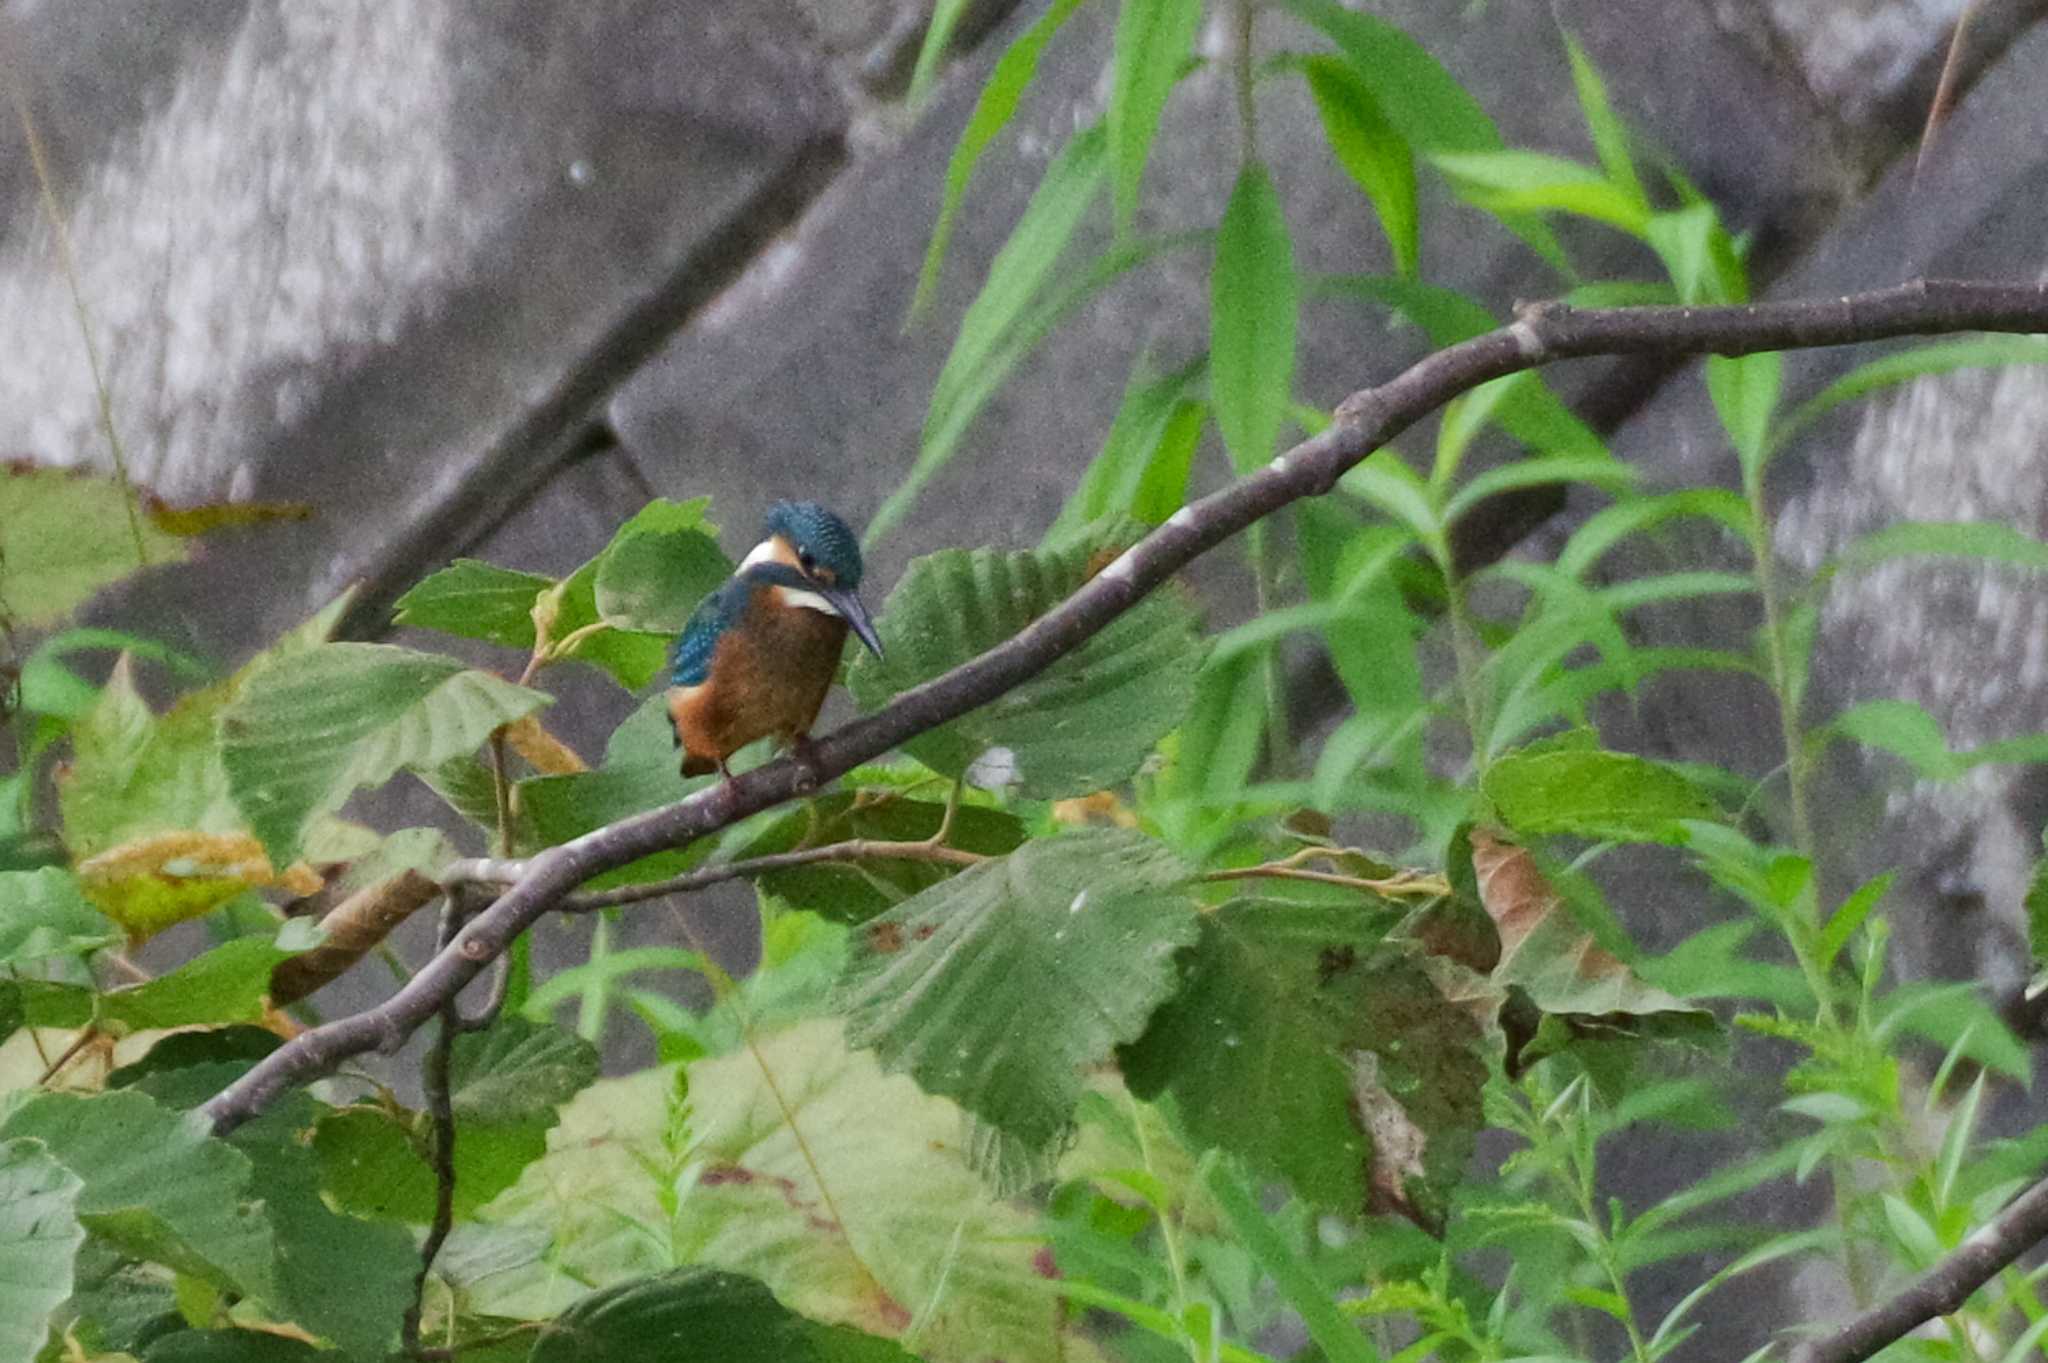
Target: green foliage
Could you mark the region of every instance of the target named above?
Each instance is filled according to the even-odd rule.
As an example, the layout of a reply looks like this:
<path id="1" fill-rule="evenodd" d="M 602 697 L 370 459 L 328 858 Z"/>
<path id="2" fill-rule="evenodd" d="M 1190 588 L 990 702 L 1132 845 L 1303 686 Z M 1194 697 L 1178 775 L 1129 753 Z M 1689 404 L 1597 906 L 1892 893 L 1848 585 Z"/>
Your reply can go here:
<path id="1" fill-rule="evenodd" d="M 188 556 L 187 544 L 146 517 L 133 518 L 129 490 L 119 481 L 68 468 L 41 468 L 23 461 L 0 465 L 0 563 L 5 565 L 5 590 L 0 595 L 0 609 L 19 626 L 40 627 L 55 624 L 103 588 L 148 564 L 178 563 Z M 81 526 L 103 527 L 106 533 L 80 534 Z"/>
<path id="2" fill-rule="evenodd" d="M 1038 676 L 983 708 L 906 743 L 906 750 L 935 770 L 986 787 L 1043 799 L 1085 794 L 1125 780 L 1184 714 L 1191 699 L 1190 671 L 1202 648 L 1188 606 L 1169 592 L 1155 594 Z M 849 670 L 849 685 L 858 702 L 870 709 L 1011 637 L 1080 586 L 1104 560 L 1136 538 L 1127 527 L 1104 523 L 1057 548 L 1025 553 L 944 551 L 916 561 L 885 601 L 877 622 L 887 655 L 860 654 Z"/>
<path id="3" fill-rule="evenodd" d="M 662 696 L 640 703 L 592 770 L 539 727 L 552 666 L 580 661 L 634 691 L 657 681 L 676 628 L 731 569 L 705 500 L 653 501 L 561 580 L 458 559 L 400 598 L 396 623 L 506 647 L 520 684 L 428 652 L 332 640 L 345 598 L 225 677 L 133 635 L 72 628 L 33 645 L 22 663 L 15 761 L 0 795 L 0 1359 L 386 1360 L 415 1309 L 424 1345 L 490 1363 L 643 1357 L 1262 1362 L 1246 1341 L 1307 1334 L 1318 1358 L 1575 1359 L 1663 1363 L 1722 1286 L 1773 1263 L 1843 1271 L 1870 1300 L 1963 1245 L 2048 1158 L 2048 1137 L 1990 1133 L 2031 1057 L 1978 985 L 1905 979 L 1890 964 L 1888 920 L 1925 868 L 1888 868 L 1834 901 L 1843 867 L 1814 831 L 1815 770 L 1834 743 L 1889 754 L 1916 780 L 2048 756 L 2040 735 L 1959 747 L 1913 702 L 1868 698 L 1823 718 L 1806 696 L 1814 636 L 1834 576 L 1920 555 L 2039 570 L 2048 547 L 1999 523 L 1875 527 L 1802 579 L 1775 555 L 1768 464 L 1841 405 L 1923 375 L 2044 358 L 2038 337 L 1906 346 L 1807 394 L 1771 353 L 1703 364 L 1731 486 L 1649 491 L 1535 373 L 1498 377 L 1249 538 L 1242 621 L 1207 642 L 1180 587 L 1162 588 L 1033 680 L 803 800 L 597 878 L 588 890 L 703 872 L 759 906 L 761 959 L 749 973 L 687 941 L 631 944 L 606 910 L 581 961 L 515 945 L 499 1010 L 447 1044 L 453 1178 L 442 1186 L 431 1105 L 377 1059 L 282 1099 L 222 1140 L 189 1113 L 281 1044 L 272 971 L 348 929 L 305 912 L 486 846 L 526 859 L 716 784 L 679 781 Z M 1183 248 L 1209 315 L 1199 354 L 1137 352 L 1114 421 L 1039 550 L 953 549 L 913 561 L 878 613 L 887 659 L 855 654 L 847 686 L 871 710 L 1028 629 L 1206 487 L 1331 421 L 1292 391 L 1302 306 L 1362 309 L 1447 347 L 1499 326 L 1499 308 L 1430 279 L 1427 176 L 1530 247 L 1571 306 L 1747 300 L 1746 244 L 1676 168 L 1650 163 L 1584 49 L 1561 34 L 1591 159 L 1516 148 L 1441 63 L 1393 25 L 1330 0 L 1282 0 L 1303 51 L 1222 50 L 1216 80 L 1256 104 L 1273 80 L 1304 82 L 1339 183 L 1359 190 L 1389 248 L 1386 276 L 1298 272 L 1284 198 L 1250 118 L 1211 157 L 1234 185 L 1212 228 L 1148 236 L 1147 170 L 1204 26 L 1254 17 L 1184 0 L 1121 0 L 1103 61 L 1102 119 L 1067 138 L 961 317 L 910 470 L 867 529 L 882 537 L 967 440 L 1001 385 L 1085 302 Z M 122 537 L 51 532 L 126 516 L 107 485 L 27 468 L 0 479 L 0 556 L 0 626 L 42 628 L 134 565 Z M 1723 671 L 1777 704 L 1784 750 L 1768 774 L 1612 749 L 1597 725 L 1676 670 Z M 977 163 L 1022 111 L 1041 61 L 1082 0 L 1052 0 L 997 59 L 951 157 L 912 313 L 927 312 Z M 2023 1356 L 2048 1328 L 2033 1276 L 2015 1272 L 1962 1305 L 1927 1355 Z M 1455 549 L 1503 497 L 1566 490 L 1585 511 L 1552 550 L 1476 569 Z M 1644 1206 L 1607 1196 L 1617 1146 L 1637 1165 L 1664 1130 L 1727 1131 L 1726 1159 Z M 382 834 L 342 819 L 348 800 L 405 770 L 424 780 L 471 828 Z M 1578 279 L 1554 227 L 1567 218 L 1631 237 L 1656 278 Z M 1763 618 L 1754 640 L 1709 648 L 1665 630 L 1669 606 L 1730 599 Z M 1823 1181 L 1833 1206 L 1825 1228 L 1765 1232 L 1730 1201 Z M 1779 1081 L 1729 1074 L 1708 1000 L 1787 1062 Z M 941 0 L 911 83 L 922 101 L 971 7 Z M 142 981 L 122 947 L 195 917 L 183 955 Z M 2048 980 L 2048 871 L 2037 867 L 2025 901 L 2036 995 Z M 599 1053 L 625 1013 L 653 1039 L 656 1065 Z M 1303 732 L 1285 698 L 1319 683 L 1335 718 Z M 420 1245 L 445 1193 L 454 1224 L 422 1281 Z M 1624 926 L 1653 906 L 1671 949 L 1645 954 Z M 1340 845 L 1367 828 L 1393 855 Z M 119 652 L 103 683 L 79 659 Z M 416 952 L 375 947 L 402 976 Z"/>

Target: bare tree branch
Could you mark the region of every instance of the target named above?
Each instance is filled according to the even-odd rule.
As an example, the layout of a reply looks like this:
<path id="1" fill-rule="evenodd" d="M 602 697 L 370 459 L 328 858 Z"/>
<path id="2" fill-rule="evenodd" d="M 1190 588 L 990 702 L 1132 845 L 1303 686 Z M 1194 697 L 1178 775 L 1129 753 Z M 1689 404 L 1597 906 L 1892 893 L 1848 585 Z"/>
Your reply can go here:
<path id="1" fill-rule="evenodd" d="M 815 742 L 804 765 L 782 759 L 668 805 L 594 831 L 531 858 L 526 874 L 384 1004 L 306 1031 L 274 1052 L 204 1105 L 216 1132 L 229 1131 L 263 1111 L 287 1089 L 326 1074 L 345 1059 L 373 1049 L 394 1051 L 518 936 L 586 880 L 652 852 L 684 846 L 737 820 L 778 804 L 1005 694 L 1087 640 L 1194 559 L 1291 502 L 1331 491 L 1340 476 L 1419 419 L 1481 383 L 1558 360 L 1599 355 L 1714 353 L 1730 355 L 1962 331 L 2048 333 L 2048 286 L 1923 281 L 1838 299 L 1725 307 L 1664 307 L 1576 311 L 1557 304 L 1525 308 L 1511 325 L 1434 353 L 1381 386 L 1356 392 L 1339 405 L 1333 426 L 1224 489 L 1187 506 L 1018 635 Z"/>
<path id="2" fill-rule="evenodd" d="M 1800 1342 L 1790 1354 L 1790 1363 L 1861 1363 L 1924 1323 L 1958 1311 L 1978 1289 L 2048 1235 L 2048 1179 L 2041 1180 L 2013 1200 L 1998 1215 L 1970 1235 L 1960 1247 L 1905 1288 L 1830 1333 Z"/>

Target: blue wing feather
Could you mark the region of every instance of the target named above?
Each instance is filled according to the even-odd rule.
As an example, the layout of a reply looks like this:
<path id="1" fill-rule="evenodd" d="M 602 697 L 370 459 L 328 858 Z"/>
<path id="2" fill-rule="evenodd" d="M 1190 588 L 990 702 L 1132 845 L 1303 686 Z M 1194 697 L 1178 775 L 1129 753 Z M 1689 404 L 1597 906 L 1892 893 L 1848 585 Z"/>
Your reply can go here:
<path id="1" fill-rule="evenodd" d="M 670 650 L 670 684 L 677 686 L 696 686 L 708 679 L 718 639 L 744 615 L 753 584 L 735 576 L 709 595 L 699 604 Z"/>

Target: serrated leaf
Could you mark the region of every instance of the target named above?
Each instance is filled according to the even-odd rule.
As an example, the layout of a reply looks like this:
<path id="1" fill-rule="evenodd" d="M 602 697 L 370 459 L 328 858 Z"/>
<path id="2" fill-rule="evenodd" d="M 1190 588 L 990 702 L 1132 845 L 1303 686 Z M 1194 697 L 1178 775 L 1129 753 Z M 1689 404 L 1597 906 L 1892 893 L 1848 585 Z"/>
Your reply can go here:
<path id="1" fill-rule="evenodd" d="M 1116 1044 L 1137 1039 L 1153 1010 L 1174 988 L 1173 952 L 1195 940 L 1197 911 L 1182 887 L 1190 873 L 1162 845 L 1124 830 L 1098 830 L 1033 841 L 1007 857 L 977 865 L 865 924 L 834 995 L 834 1008 L 846 1017 L 848 1042 L 875 1050 L 886 1069 L 906 1071 L 927 1091 L 949 1097 L 982 1120 L 1034 1147 L 1047 1148 L 1066 1130 L 1082 1088 L 1082 1067 L 1105 1059 Z"/>
<path id="2" fill-rule="evenodd" d="M 427 629 L 529 651 L 536 640 L 532 611 L 538 595 L 555 584 L 552 578 L 508 569 L 474 559 L 459 558 L 419 582 L 393 604 L 395 625 Z"/>
<path id="3" fill-rule="evenodd" d="M 1696 1040 L 1711 1038 L 1718 1030 L 1712 1014 L 1645 982 L 1623 961 L 1600 945 L 1573 915 L 1526 850 L 1503 841 L 1491 831 L 1480 827 L 1471 831 L 1471 858 L 1480 897 L 1500 936 L 1500 959 L 1491 976 L 1497 983 L 1520 987 L 1544 1013 L 1565 1017 L 1577 1027 Z"/>
<path id="4" fill-rule="evenodd" d="M 0 967 L 20 967 L 56 957 L 80 957 L 123 941 L 119 929 L 84 898 L 75 876 L 63 868 L 47 867 L 35 870 L 0 872 Z"/>
<path id="5" fill-rule="evenodd" d="M 440 1263 L 467 1311 L 523 1319 L 549 1319 L 590 1292 L 693 1264 L 762 1280 L 788 1307 L 818 1321 L 900 1340 L 916 1318 L 915 1352 L 930 1363 L 1059 1357 L 1062 1311 L 1056 1300 L 1033 1283 L 1034 1223 L 1024 1212 L 989 1195 L 959 1145 L 961 1111 L 900 1076 L 884 1075 L 871 1055 L 847 1049 L 836 1021 L 818 1020 L 754 1038 L 752 1049 L 689 1066 L 686 1108 L 672 1067 L 596 1083 L 566 1106 L 547 1155 L 472 1224 L 459 1227 Z M 688 1164 L 696 1183 L 678 1204 L 671 1179 Z"/>
<path id="6" fill-rule="evenodd" d="M 249 1160 L 277 1246 L 278 1305 L 285 1317 L 334 1343 L 353 1363 L 383 1363 L 396 1348 L 401 1320 L 411 1302 L 420 1260 L 410 1232 L 395 1225 L 368 1221 L 333 1211 L 321 1195 L 318 1160 L 307 1142 L 321 1106 L 299 1092 L 235 1131 L 232 1144 Z"/>
<path id="7" fill-rule="evenodd" d="M 711 498 L 703 497 L 682 503 L 656 498 L 621 527 L 601 556 L 592 587 L 599 617 L 616 629 L 667 634 L 679 633 L 699 601 L 732 574 L 733 564 L 718 546 L 718 528 L 704 516 Z"/>
<path id="8" fill-rule="evenodd" d="M 132 529 L 129 498 L 136 493 L 114 480 L 83 469 L 37 467 L 24 461 L 0 462 L 0 565 L 4 565 L 6 609 L 13 625 L 35 630 L 55 623 L 108 585 L 146 566 L 181 562 L 190 554 L 187 545 L 137 513 Z"/>
<path id="9" fill-rule="evenodd" d="M 39 1140 L 19 1138 L 0 1141 L 0 1358 L 12 1363 L 37 1358 L 45 1342 L 52 1312 L 72 1294 L 75 1257 L 86 1236 L 76 1212 L 84 1182 L 54 1158 Z"/>
<path id="10" fill-rule="evenodd" d="M 1056 798 L 1091 793 L 1129 777 L 1188 710 L 1202 646 L 1187 604 L 1170 589 L 1153 594 L 1030 681 L 968 715 L 906 742 L 905 749 L 934 770 L 988 787 L 1009 787 L 1028 798 Z M 913 561 L 881 609 L 878 627 L 887 651 L 884 659 L 861 653 L 849 670 L 848 685 L 859 705 L 868 710 L 1009 638 L 1078 589 L 1101 562 L 1136 537 L 1128 528 L 1105 524 L 1056 549 L 1014 553 L 948 550 Z"/>
<path id="11" fill-rule="evenodd" d="M 990 72 L 949 161 L 941 204 L 923 260 L 911 309 L 912 318 L 922 315 L 931 302 L 967 186 L 983 153 L 1010 121 L 1034 77 L 1045 48 L 1066 20 L 1078 9 L 1083 0 L 1054 0 L 1053 4 L 1008 47 Z M 914 85 L 910 104 L 916 105 L 919 93 Z"/>
<path id="12" fill-rule="evenodd" d="M 162 1107 L 140 1092 L 125 1090 L 90 1096 L 45 1092 L 19 1103 L 0 1122 L 0 1140 L 29 1137 L 41 1140 L 52 1155 L 85 1182 L 77 1205 L 80 1221 L 96 1235 L 141 1258 L 153 1259 L 217 1285 L 275 1301 L 274 1243 L 244 1155 L 206 1134 L 202 1123 Z"/>
<path id="13" fill-rule="evenodd" d="M 863 858 L 857 862 L 823 862 L 768 872 L 753 878 L 762 892 L 787 905 L 839 922 L 859 923 L 946 879 L 959 868 L 927 860 Z M 933 801 L 902 798 L 874 799 L 874 791 L 850 791 L 820 797 L 785 813 L 732 855 L 736 861 L 856 839 L 902 842 L 920 841 L 937 833 L 944 816 L 944 806 Z M 1004 811 L 967 805 L 957 809 L 947 845 L 965 851 L 994 856 L 1014 851 L 1025 839 L 1025 827 L 1017 817 Z"/>
<path id="14" fill-rule="evenodd" d="M 915 1361 L 893 1344 L 804 1319 L 781 1304 L 765 1285 L 751 1278 L 701 1269 L 685 1269 L 620 1284 L 585 1297 L 550 1323 L 536 1343 L 529 1363 L 615 1363 L 619 1360 L 659 1357 L 669 1363 L 728 1363 L 732 1360 L 761 1360 L 765 1363 L 887 1363 L 891 1360 Z"/>
<path id="15" fill-rule="evenodd" d="M 1319 56 L 1305 59 L 1301 66 L 1314 98 L 1328 144 L 1337 161 L 1371 203 L 1400 277 L 1413 279 L 1419 264 L 1419 224 L 1413 151 L 1375 99 L 1369 87 L 1341 59 Z"/>
<path id="16" fill-rule="evenodd" d="M 1719 808 L 1683 775 L 1672 768 L 1633 755 L 1586 749 L 1523 751 L 1504 754 L 1489 764 L 1481 784 L 1482 792 L 1506 826 L 1524 835 L 1567 834 L 1591 838 L 1683 844 L 1688 836 L 1683 820 L 1719 820 Z"/>
<path id="17" fill-rule="evenodd" d="M 1253 161 L 1241 169 L 1218 230 L 1211 284 L 1210 393 L 1218 427 L 1237 470 L 1245 473 L 1271 459 L 1291 403 L 1297 340 L 1298 289 L 1289 234 L 1279 196 L 1264 165 Z"/>
<path id="18" fill-rule="evenodd" d="M 509 1016 L 500 1018 L 485 1032 L 466 1032 L 455 1040 L 451 1062 L 451 1102 L 458 1121 L 506 1122 L 552 1117 L 554 1108 L 597 1079 L 600 1067 L 598 1053 L 587 1041 L 558 1027 Z"/>
<path id="19" fill-rule="evenodd" d="M 1192 52 L 1192 45 L 1203 15 L 1203 0 L 1122 0 L 1112 48 L 1110 94 L 1106 117 L 1109 145 L 1115 168 L 1114 193 L 1118 231 L 1128 231 L 1135 217 L 1143 176 L 1165 104 Z"/>
<path id="20" fill-rule="evenodd" d="M 1262 1174 L 1283 1177 L 1311 1205 L 1347 1216 L 1388 1209 L 1434 1221 L 1466 1155 L 1480 1116 L 1480 1090 L 1487 1074 L 1478 1022 L 1439 991 L 1408 951 L 1381 943 L 1399 910 L 1378 903 L 1320 905 L 1243 898 L 1205 915 L 1178 994 L 1158 1011 L 1143 1038 L 1122 1053 L 1126 1082 L 1141 1098 L 1171 1091 L 1195 1140 L 1237 1153 Z"/>
<path id="21" fill-rule="evenodd" d="M 221 758 L 233 795 L 277 865 L 291 861 L 309 820 L 340 807 L 357 788 L 381 784 L 402 769 L 428 770 L 475 750 L 495 728 L 539 709 L 549 698 L 447 658 L 384 645 L 337 642 L 276 661 L 251 677 L 220 717 Z"/>

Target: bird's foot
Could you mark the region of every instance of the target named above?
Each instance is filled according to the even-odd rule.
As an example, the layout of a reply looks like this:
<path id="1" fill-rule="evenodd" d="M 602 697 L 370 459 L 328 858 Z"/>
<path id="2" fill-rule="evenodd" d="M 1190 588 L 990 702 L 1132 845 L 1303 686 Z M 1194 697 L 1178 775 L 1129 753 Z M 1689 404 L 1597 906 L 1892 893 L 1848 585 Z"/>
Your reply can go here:
<path id="1" fill-rule="evenodd" d="M 817 790 L 826 779 L 822 761 L 814 745 L 807 734 L 793 736 L 790 745 L 791 757 L 797 768 L 797 789 L 799 793 L 809 794 Z"/>

